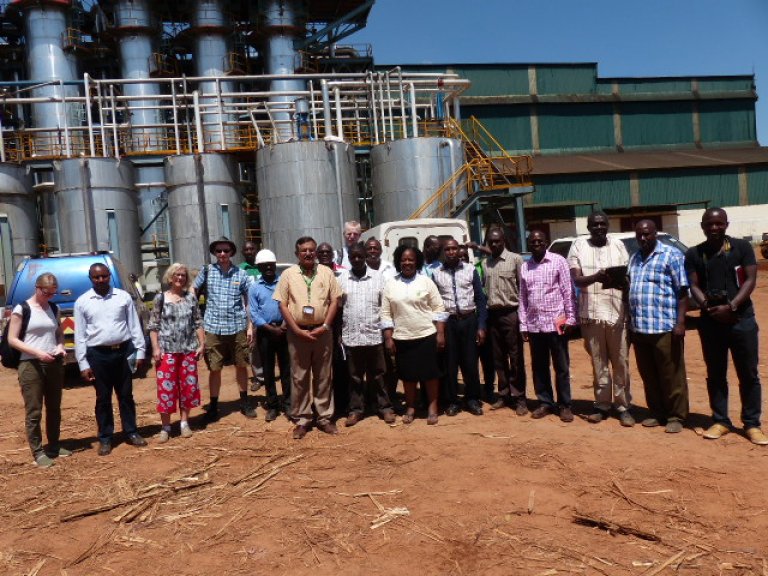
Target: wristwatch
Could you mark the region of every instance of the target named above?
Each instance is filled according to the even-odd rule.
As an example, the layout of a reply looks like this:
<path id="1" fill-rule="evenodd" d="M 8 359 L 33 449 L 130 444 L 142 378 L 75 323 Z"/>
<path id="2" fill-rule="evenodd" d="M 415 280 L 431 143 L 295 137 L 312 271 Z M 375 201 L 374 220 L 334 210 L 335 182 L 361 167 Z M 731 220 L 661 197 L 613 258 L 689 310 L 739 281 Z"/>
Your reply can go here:
<path id="1" fill-rule="evenodd" d="M 324 323 L 323 322 L 322 326 L 326 331 L 330 331 L 331 329 L 331 328 L 328 324 Z"/>
<path id="2" fill-rule="evenodd" d="M 732 312 L 736 313 L 738 309 L 738 306 L 733 302 L 729 302 L 729 305 Z"/>

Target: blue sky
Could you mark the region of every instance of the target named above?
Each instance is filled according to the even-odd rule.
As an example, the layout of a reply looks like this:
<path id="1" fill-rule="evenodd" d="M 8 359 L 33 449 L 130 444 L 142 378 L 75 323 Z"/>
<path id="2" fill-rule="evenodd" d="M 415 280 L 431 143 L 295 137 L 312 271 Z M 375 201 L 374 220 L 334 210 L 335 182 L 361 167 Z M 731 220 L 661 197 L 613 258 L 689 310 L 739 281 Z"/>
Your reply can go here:
<path id="1" fill-rule="evenodd" d="M 768 145 L 768 0 L 572 0 L 377 0 L 370 14 L 367 28 L 346 39 L 348 43 L 372 43 L 376 64 L 508 62 L 524 63 L 597 62 L 599 77 L 628 76 L 678 76 L 755 74 L 758 95 L 757 110 L 757 134 L 762 145 Z"/>

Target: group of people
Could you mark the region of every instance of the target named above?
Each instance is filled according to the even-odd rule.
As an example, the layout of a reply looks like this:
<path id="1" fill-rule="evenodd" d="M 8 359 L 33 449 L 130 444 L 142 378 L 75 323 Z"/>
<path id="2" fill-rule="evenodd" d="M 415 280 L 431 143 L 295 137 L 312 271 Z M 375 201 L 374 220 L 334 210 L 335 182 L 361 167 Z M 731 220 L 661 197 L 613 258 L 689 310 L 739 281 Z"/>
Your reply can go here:
<path id="1" fill-rule="evenodd" d="M 632 346 L 650 414 L 642 426 L 664 426 L 667 433 L 681 432 L 688 415 L 688 393 L 684 357 L 685 318 L 690 296 L 702 310 L 699 324 L 713 424 L 703 435 L 717 440 L 733 428 L 728 415 L 727 357 L 730 352 L 738 378 L 745 434 L 755 444 L 768 445 L 768 437 L 760 429 L 761 387 L 758 372 L 758 329 L 750 296 L 756 285 L 756 261 L 750 243 L 727 236 L 728 216 L 720 207 L 705 210 L 701 224 L 706 240 L 685 253 L 658 241 L 653 220 L 640 220 L 634 229 L 640 249 L 630 257 L 623 243 L 608 236 L 608 215 L 597 210 L 587 218 L 588 236 L 575 240 L 566 258 L 549 251 L 546 234 L 538 229 L 529 233 L 530 260 L 510 250 L 503 228 L 490 228 L 483 246 L 469 245 L 484 257 L 474 266 L 457 239 L 428 237 L 422 246 L 400 245 L 389 262 L 383 261 L 381 244 L 374 237 L 361 244 L 359 222 L 345 223 L 345 246 L 339 251 L 306 235 L 295 241 L 297 263 L 278 275 L 275 253 L 246 242 L 243 265 L 234 265 L 235 243 L 224 237 L 209 244 L 215 262 L 202 268 L 195 278 L 184 264 L 171 264 L 163 279 L 167 289 L 155 297 L 148 325 L 157 380 L 157 408 L 163 424 L 157 440 L 164 443 L 171 438 L 171 415 L 180 410 L 180 436 L 192 436 L 188 414 L 202 403 L 196 363 L 203 356 L 208 367 L 210 399 L 204 418 L 210 423 L 218 421 L 222 368 L 232 361 L 240 394 L 239 410 L 247 419 L 258 416 L 248 396 L 248 368 L 254 369 L 255 387 L 266 387 L 265 420 L 274 421 L 282 410 L 294 424 L 292 438 L 301 439 L 314 427 L 328 434 L 337 434 L 336 416 L 346 415 L 345 426 L 355 426 L 370 410 L 391 425 L 399 412 L 405 425 L 413 423 L 420 406 L 426 409 L 427 424 L 437 424 L 440 411 L 453 417 L 463 409 L 479 417 L 485 399 L 494 411 L 509 406 L 519 417 L 529 414 L 523 347 L 528 342 L 537 405 L 530 416 L 536 420 L 555 413 L 564 422 L 572 422 L 568 342 L 577 325 L 593 365 L 594 409 L 585 419 L 595 425 L 608 418 L 614 408 L 622 426 L 634 427 L 629 380 L 629 351 Z M 132 446 L 147 445 L 137 430 L 130 374 L 144 362 L 145 348 L 140 323 L 129 294 L 112 286 L 108 267 L 95 263 L 88 272 L 93 287 L 75 302 L 76 355 L 83 379 L 94 384 L 100 456 L 111 453 L 113 432 L 112 391 L 117 394 L 123 431 Z M 59 445 L 63 342 L 56 309 L 47 302 L 57 291 L 56 277 L 46 272 L 37 279 L 35 294 L 12 312 L 8 343 L 22 352 L 19 377 L 26 409 L 27 437 L 37 466 L 46 467 L 71 452 Z M 48 449 L 43 448 L 40 422 L 45 402 Z M 396 392 L 398 380 L 403 382 L 405 406 L 400 406 Z M 483 365 L 485 385 L 481 387 L 479 363 Z M 205 314 L 198 308 L 201 295 L 205 300 Z M 277 391 L 278 368 L 283 398 Z M 460 397 L 459 370 L 465 387 Z"/>

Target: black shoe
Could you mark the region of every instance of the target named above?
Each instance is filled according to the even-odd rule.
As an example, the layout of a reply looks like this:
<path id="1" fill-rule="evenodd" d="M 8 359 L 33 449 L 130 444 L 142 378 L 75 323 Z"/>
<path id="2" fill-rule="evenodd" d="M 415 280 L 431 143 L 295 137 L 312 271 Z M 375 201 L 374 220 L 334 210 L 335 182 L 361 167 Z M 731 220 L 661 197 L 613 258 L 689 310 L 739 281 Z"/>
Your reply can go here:
<path id="1" fill-rule="evenodd" d="M 142 436 L 137 433 L 127 435 L 126 442 L 131 445 L 137 447 L 142 447 L 147 446 L 147 442 Z"/>
<path id="2" fill-rule="evenodd" d="M 97 453 L 100 456 L 106 456 L 110 454 L 112 450 L 112 446 L 110 442 L 104 442 L 100 441 Z"/>
<path id="3" fill-rule="evenodd" d="M 501 397 L 498 397 L 492 405 L 491 403 L 491 410 L 497 410 L 503 408 L 508 405 L 505 399 Z"/>
<path id="4" fill-rule="evenodd" d="M 475 400 L 468 401 L 467 411 L 476 416 L 480 416 L 483 415 L 483 409 L 479 401 Z"/>
<path id="5" fill-rule="evenodd" d="M 207 424 L 214 423 L 219 421 L 220 417 L 218 410 L 209 410 L 204 414 L 204 422 Z"/>
<path id="6" fill-rule="evenodd" d="M 266 413 L 265 416 L 265 421 L 267 422 L 271 422 L 277 419 L 279 414 L 277 409 L 273 408 L 269 408 Z"/>
<path id="7" fill-rule="evenodd" d="M 253 419 L 257 417 L 257 413 L 255 409 L 247 402 L 241 402 L 240 407 L 240 413 L 244 415 L 246 418 Z"/>
<path id="8" fill-rule="evenodd" d="M 448 406 L 448 407 L 445 411 L 445 415 L 451 417 L 455 416 L 461 411 L 460 407 L 456 404 L 452 404 Z"/>

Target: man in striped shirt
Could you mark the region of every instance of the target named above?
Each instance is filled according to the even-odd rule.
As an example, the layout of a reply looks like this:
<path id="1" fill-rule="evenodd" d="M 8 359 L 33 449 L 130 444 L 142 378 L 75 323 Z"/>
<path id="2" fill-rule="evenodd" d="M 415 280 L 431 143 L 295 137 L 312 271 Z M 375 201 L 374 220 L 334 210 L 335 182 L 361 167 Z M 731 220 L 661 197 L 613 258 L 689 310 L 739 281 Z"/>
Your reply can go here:
<path id="1" fill-rule="evenodd" d="M 385 281 L 380 273 L 367 267 L 365 246 L 360 242 L 348 248 L 348 254 L 351 270 L 341 270 L 338 280 L 342 291 L 342 303 L 343 307 L 341 336 L 347 361 L 349 377 L 349 414 L 344 425 L 348 427 L 353 426 L 363 418 L 365 413 L 365 400 L 369 392 L 376 397 L 377 411 L 385 422 L 394 423 L 395 417 L 384 380 L 385 365 L 382 335 L 380 325 L 380 312 L 382 293 Z"/>
<path id="2" fill-rule="evenodd" d="M 447 372 L 443 389 L 443 396 L 447 416 L 455 416 L 460 410 L 458 399 L 458 371 L 460 367 L 465 386 L 465 399 L 468 411 L 475 415 L 482 415 L 481 394 L 478 366 L 478 346 L 484 342 L 486 336 L 487 302 L 478 273 L 472 265 L 464 263 L 459 257 L 459 244 L 455 239 L 450 238 L 445 241 L 443 248 L 445 263 L 432 271 L 432 278 L 437 286 L 449 316 L 446 328 L 446 348 Z"/>
<path id="3" fill-rule="evenodd" d="M 540 404 L 530 416 L 536 420 L 558 411 L 562 422 L 572 422 L 574 418 L 571 408 L 568 338 L 568 333 L 576 323 L 574 311 L 574 297 L 570 274 L 565 258 L 547 250 L 547 237 L 544 232 L 536 230 L 530 233 L 528 244 L 533 258 L 523 264 L 521 271 L 519 317 L 522 339 L 530 343 L 534 388 Z M 549 362 L 550 356 L 554 365 L 557 394 L 557 405 L 554 400 Z"/>
<path id="4" fill-rule="evenodd" d="M 684 255 L 678 250 L 657 241 L 655 222 L 646 219 L 637 223 L 635 231 L 640 250 L 631 257 L 628 270 L 630 278 L 629 299 L 631 338 L 640 375 L 644 385 L 646 401 L 652 416 L 641 423 L 646 427 L 653 427 L 665 424 L 667 433 L 680 433 L 689 411 L 688 393 L 684 357 L 685 316 L 687 308 L 688 281 L 684 267 Z"/>

